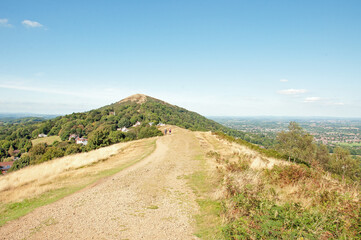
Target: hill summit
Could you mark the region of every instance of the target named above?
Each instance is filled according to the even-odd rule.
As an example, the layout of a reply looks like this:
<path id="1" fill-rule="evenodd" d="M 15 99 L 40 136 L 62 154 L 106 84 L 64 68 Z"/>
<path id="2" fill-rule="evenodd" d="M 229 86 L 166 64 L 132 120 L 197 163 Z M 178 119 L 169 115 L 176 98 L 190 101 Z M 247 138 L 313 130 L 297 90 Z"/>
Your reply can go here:
<path id="1" fill-rule="evenodd" d="M 145 103 L 149 97 L 149 96 L 142 94 L 136 94 L 132 95 L 123 99 L 117 103 L 130 102 L 134 102 L 140 104 Z"/>
<path id="2" fill-rule="evenodd" d="M 138 121 L 143 122 L 162 123 L 181 127 L 192 130 L 209 131 L 220 131 L 230 133 L 232 132 L 234 136 L 237 131 L 232 130 L 224 126 L 197 113 L 152 97 L 142 94 L 134 94 L 117 102 L 92 111 L 102 111 L 115 113 L 116 116 L 123 118 L 128 118 L 131 125 Z M 237 137 L 242 137 L 238 135 L 243 134 L 239 132 Z"/>
<path id="3" fill-rule="evenodd" d="M 3 140 L 4 151 L 0 149 L 0 159 L 2 160 L 9 158 L 20 158 L 14 163 L 13 168 L 18 169 L 28 165 L 36 164 L 56 158 L 75 153 L 83 152 L 121 142 L 162 135 L 156 125 L 161 124 L 175 125 L 186 129 L 202 131 L 220 131 L 238 137 L 243 137 L 241 132 L 227 128 L 199 114 L 143 94 L 135 94 L 117 102 L 103 107 L 86 112 L 78 113 L 74 113 L 45 121 L 26 124 L 7 125 L 0 129 L 0 140 Z M 33 140 L 45 136 L 59 136 L 55 142 L 48 139 L 40 139 L 42 144 L 36 145 Z"/>

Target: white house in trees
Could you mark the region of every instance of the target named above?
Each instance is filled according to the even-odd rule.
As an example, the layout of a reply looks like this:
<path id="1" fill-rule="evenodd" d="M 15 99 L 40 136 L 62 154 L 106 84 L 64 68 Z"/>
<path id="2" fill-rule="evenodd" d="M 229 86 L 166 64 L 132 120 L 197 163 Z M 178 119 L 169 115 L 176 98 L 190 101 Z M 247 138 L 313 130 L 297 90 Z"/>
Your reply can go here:
<path id="1" fill-rule="evenodd" d="M 88 141 L 89 140 L 85 138 L 81 138 L 77 137 L 75 140 L 76 142 L 76 144 L 80 144 L 87 145 Z"/>
<path id="2" fill-rule="evenodd" d="M 142 124 L 138 121 L 132 126 L 135 127 L 140 126 Z"/>
<path id="3" fill-rule="evenodd" d="M 129 130 L 125 127 L 121 128 L 116 129 L 123 132 L 128 132 Z"/>
<path id="4" fill-rule="evenodd" d="M 79 137 L 77 134 L 72 134 L 70 135 L 68 140 L 70 141 L 71 139 L 75 139 Z"/>

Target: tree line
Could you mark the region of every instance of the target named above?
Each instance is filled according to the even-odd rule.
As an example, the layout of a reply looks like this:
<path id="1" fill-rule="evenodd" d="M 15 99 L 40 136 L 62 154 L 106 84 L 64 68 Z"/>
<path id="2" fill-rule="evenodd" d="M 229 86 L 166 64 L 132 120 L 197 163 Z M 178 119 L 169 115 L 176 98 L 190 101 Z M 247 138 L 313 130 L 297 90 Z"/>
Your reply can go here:
<path id="1" fill-rule="evenodd" d="M 331 153 L 326 145 L 320 144 L 316 144 L 313 140 L 313 136 L 308 133 L 304 130 L 295 122 L 289 122 L 288 131 L 282 131 L 277 136 L 277 142 L 276 149 L 281 153 L 286 155 L 290 161 L 298 161 L 300 160 L 314 167 L 320 167 L 327 171 L 334 173 L 340 176 L 354 180 L 361 180 L 361 161 L 351 156 L 349 150 L 341 147 L 335 147 Z"/>

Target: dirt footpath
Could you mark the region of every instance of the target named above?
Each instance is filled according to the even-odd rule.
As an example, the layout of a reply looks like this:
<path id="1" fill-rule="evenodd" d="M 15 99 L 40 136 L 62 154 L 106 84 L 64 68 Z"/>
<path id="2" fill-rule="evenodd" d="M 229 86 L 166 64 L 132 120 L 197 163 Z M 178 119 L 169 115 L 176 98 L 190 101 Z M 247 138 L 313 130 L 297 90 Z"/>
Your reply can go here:
<path id="1" fill-rule="evenodd" d="M 149 156 L 140 162 L 94 185 L 54 203 L 37 209 L 31 213 L 0 228 L 0 239 L 183 239 L 197 239 L 194 235 L 192 216 L 198 212 L 194 194 L 182 176 L 190 174 L 199 169 L 199 161 L 195 160 L 201 152 L 195 133 L 179 128 L 172 128 L 172 135 L 161 137 L 157 141 L 156 150 Z"/>

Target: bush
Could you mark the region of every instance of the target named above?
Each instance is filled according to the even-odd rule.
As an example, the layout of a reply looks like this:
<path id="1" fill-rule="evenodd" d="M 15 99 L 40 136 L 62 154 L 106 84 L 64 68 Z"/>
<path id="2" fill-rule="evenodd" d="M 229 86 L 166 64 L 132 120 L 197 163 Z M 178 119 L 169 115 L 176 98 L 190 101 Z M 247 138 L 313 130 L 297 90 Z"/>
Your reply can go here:
<path id="1" fill-rule="evenodd" d="M 41 143 L 34 146 L 34 147 L 30 149 L 29 154 L 33 156 L 40 155 L 44 154 L 46 152 L 47 148 L 47 144 L 45 143 Z"/>
<path id="2" fill-rule="evenodd" d="M 350 239 L 357 238 L 361 230 L 361 207 L 356 203 L 348 202 L 345 206 L 345 211 L 341 210 L 329 209 L 325 211 L 315 208 L 306 209 L 295 203 L 278 204 L 273 201 L 263 198 L 259 192 L 249 191 L 247 190 L 233 197 L 232 200 L 234 202 L 232 212 L 237 212 L 240 216 L 235 219 L 224 226 L 222 231 L 225 239 L 325 239 Z"/>
<path id="3" fill-rule="evenodd" d="M 110 131 L 108 129 L 104 128 L 100 129 L 98 129 L 92 132 L 89 136 L 88 141 L 88 146 L 87 144 L 88 149 L 95 149 L 106 146 L 110 145 L 111 141 L 109 138 Z"/>
<path id="4" fill-rule="evenodd" d="M 30 156 L 26 155 L 23 155 L 22 157 L 17 160 L 15 160 L 12 166 L 9 170 L 9 172 L 17 170 L 27 166 L 30 165 Z"/>
<path id="5" fill-rule="evenodd" d="M 119 131 L 112 131 L 109 135 L 109 136 L 111 143 L 118 143 L 124 140 L 125 136 L 125 134 L 123 132 Z"/>
<path id="6" fill-rule="evenodd" d="M 285 185 L 294 184 L 298 182 L 303 181 L 307 179 L 312 179 L 312 181 L 318 181 L 316 180 L 320 178 L 320 176 L 317 172 L 306 166 L 302 165 L 295 165 L 291 164 L 291 165 L 282 166 L 278 165 L 276 165 L 270 170 L 265 170 L 266 172 L 266 176 L 274 183 Z"/>
<path id="7" fill-rule="evenodd" d="M 157 136 L 161 136 L 163 135 L 161 131 L 160 131 L 154 126 L 145 126 L 141 128 L 138 135 L 138 138 L 147 138 Z"/>
<path id="8" fill-rule="evenodd" d="M 65 155 L 68 155 L 82 152 L 82 146 L 79 144 L 75 144 L 75 143 L 73 144 L 69 144 L 65 151 Z"/>
<path id="9" fill-rule="evenodd" d="M 37 162 L 39 163 L 44 162 L 50 160 L 54 158 L 56 158 L 64 156 L 64 151 L 59 148 L 55 147 L 49 147 L 39 160 Z"/>

